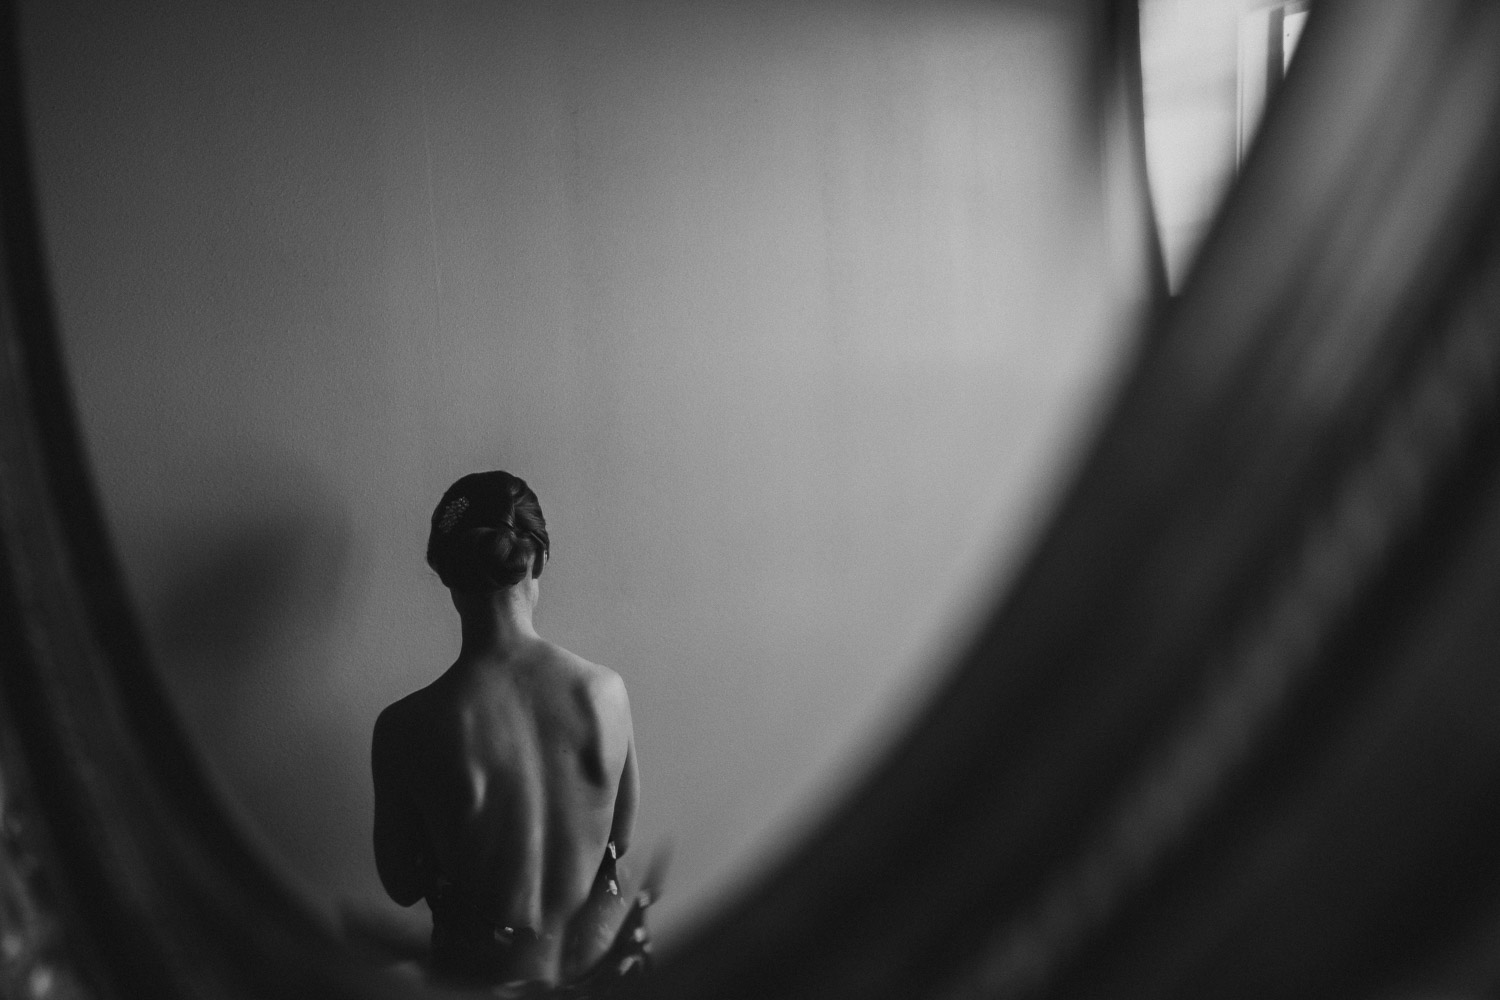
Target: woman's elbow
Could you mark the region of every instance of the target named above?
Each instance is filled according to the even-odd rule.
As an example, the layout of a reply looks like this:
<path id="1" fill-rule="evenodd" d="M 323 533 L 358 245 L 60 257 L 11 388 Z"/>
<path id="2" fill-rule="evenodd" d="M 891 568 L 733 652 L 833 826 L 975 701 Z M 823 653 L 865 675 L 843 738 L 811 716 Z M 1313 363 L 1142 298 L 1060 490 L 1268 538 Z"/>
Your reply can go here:
<path id="1" fill-rule="evenodd" d="M 401 907 L 410 907 L 425 896 L 424 889 L 413 880 L 390 879 L 382 876 L 382 884 L 389 897 Z"/>

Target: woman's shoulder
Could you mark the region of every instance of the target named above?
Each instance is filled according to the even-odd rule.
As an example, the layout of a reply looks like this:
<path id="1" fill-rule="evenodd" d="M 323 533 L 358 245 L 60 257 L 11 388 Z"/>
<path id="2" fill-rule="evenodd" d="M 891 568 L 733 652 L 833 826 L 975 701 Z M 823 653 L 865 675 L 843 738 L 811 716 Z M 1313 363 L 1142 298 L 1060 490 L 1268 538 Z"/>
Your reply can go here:
<path id="1" fill-rule="evenodd" d="M 373 730 L 372 751 L 377 770 L 382 770 L 382 762 L 393 762 L 406 756 L 410 751 L 415 735 L 422 728 L 416 724 L 416 717 L 420 711 L 418 693 L 414 692 L 385 707 L 377 716 Z"/>
<path id="2" fill-rule="evenodd" d="M 438 680 L 406 695 L 382 709 L 375 721 L 375 737 L 377 742 L 403 742 L 428 729 L 434 711 L 442 700 L 437 693 Z"/>
<path id="3" fill-rule="evenodd" d="M 585 701 L 596 711 L 602 709 L 613 714 L 623 707 L 628 713 L 628 700 L 623 678 L 613 669 L 586 659 L 556 644 L 548 643 L 548 656 L 559 670 L 568 678 L 575 697 Z"/>
<path id="4" fill-rule="evenodd" d="M 612 683 L 619 680 L 619 675 L 608 667 L 589 660 L 549 640 L 543 639 L 541 643 L 540 654 L 550 669 L 558 671 L 575 680 L 596 683 Z"/>

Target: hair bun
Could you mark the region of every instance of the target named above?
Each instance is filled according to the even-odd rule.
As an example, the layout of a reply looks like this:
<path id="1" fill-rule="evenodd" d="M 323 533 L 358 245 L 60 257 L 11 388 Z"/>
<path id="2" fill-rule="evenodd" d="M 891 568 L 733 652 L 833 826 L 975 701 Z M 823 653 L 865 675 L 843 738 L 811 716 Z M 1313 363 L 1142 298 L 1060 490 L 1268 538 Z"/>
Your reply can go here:
<path id="1" fill-rule="evenodd" d="M 536 495 L 522 479 L 501 471 L 470 474 L 453 483 L 433 513 L 426 560 L 449 588 L 465 591 L 495 590 L 515 585 L 529 574 L 538 577 L 551 548 L 546 526 Z"/>
<path id="2" fill-rule="evenodd" d="M 493 529 L 478 529 L 491 534 L 485 569 L 487 575 L 496 587 L 502 588 L 514 585 L 527 576 L 531 572 L 534 546 L 528 539 L 518 535 L 512 526 Z"/>

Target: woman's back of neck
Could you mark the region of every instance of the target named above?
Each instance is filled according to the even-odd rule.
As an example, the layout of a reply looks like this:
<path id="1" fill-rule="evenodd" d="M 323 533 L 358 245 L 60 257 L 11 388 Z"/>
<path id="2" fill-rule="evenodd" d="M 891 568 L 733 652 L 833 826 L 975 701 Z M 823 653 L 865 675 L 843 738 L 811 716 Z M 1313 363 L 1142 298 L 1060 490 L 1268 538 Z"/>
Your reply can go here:
<path id="1" fill-rule="evenodd" d="M 461 661 L 478 661 L 498 658 L 507 659 L 542 640 L 533 624 L 534 597 L 524 583 L 506 589 L 482 594 L 455 595 L 454 602 L 460 614 L 462 629 Z"/>

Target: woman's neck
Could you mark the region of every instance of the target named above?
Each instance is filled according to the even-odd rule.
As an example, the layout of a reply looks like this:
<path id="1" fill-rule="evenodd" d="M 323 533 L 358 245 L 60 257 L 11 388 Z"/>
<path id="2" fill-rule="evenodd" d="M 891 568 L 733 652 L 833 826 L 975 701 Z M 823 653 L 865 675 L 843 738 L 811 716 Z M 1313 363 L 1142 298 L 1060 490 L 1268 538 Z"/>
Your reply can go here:
<path id="1" fill-rule="evenodd" d="M 533 623 L 534 602 L 524 582 L 502 590 L 479 594 L 454 594 L 454 601 L 461 618 L 462 641 L 461 658 L 473 658 L 497 652 L 505 653 L 539 638 Z"/>

